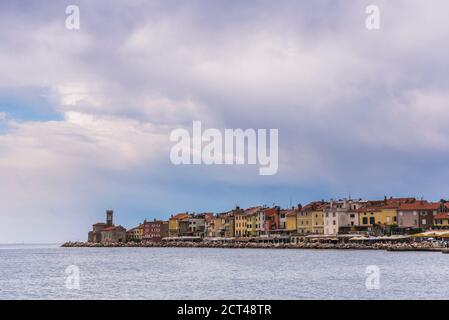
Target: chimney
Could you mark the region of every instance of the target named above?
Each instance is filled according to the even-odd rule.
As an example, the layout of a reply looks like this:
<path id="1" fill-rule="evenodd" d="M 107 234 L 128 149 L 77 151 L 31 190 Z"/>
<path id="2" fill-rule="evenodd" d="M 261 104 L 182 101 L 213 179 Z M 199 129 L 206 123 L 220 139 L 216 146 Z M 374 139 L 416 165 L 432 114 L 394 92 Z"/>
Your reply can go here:
<path id="1" fill-rule="evenodd" d="M 300 204 L 297 205 L 298 211 L 301 211 L 302 207 L 302 205 Z"/>
<path id="2" fill-rule="evenodd" d="M 106 213 L 106 222 L 107 226 L 113 226 L 113 210 L 107 210 Z"/>

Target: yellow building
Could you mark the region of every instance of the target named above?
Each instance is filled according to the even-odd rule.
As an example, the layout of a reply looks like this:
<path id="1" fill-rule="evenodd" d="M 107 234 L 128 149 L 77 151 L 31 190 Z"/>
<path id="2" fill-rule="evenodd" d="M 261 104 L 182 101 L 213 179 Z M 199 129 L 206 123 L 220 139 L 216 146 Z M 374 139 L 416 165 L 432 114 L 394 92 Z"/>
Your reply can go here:
<path id="1" fill-rule="evenodd" d="M 384 206 L 372 207 L 366 207 L 361 209 L 359 213 L 359 225 L 365 227 L 369 227 L 375 224 L 381 226 L 389 226 L 397 224 L 397 206 L 393 205 L 389 206 L 388 204 Z"/>
<path id="2" fill-rule="evenodd" d="M 446 213 L 441 213 L 437 214 L 434 218 L 434 226 L 441 229 L 448 229 L 449 227 L 449 213 L 445 212 Z"/>
<path id="3" fill-rule="evenodd" d="M 246 216 L 246 236 L 256 236 L 256 215 L 253 213 L 247 213 Z"/>
<path id="4" fill-rule="evenodd" d="M 243 212 L 241 211 L 235 214 L 235 236 L 238 237 L 246 237 L 247 227 L 247 223 L 246 214 Z"/>
<path id="5" fill-rule="evenodd" d="M 141 223 L 140 225 L 127 231 L 126 234 L 127 241 L 135 241 L 137 242 L 142 240 L 143 236 L 143 226 Z"/>
<path id="6" fill-rule="evenodd" d="M 292 209 L 294 210 L 288 210 L 285 215 L 286 217 L 286 232 L 289 233 L 296 233 L 297 231 L 297 218 L 298 210 Z"/>
<path id="7" fill-rule="evenodd" d="M 324 232 L 324 214 L 323 210 L 325 205 L 320 205 L 316 210 L 311 212 L 312 218 L 312 233 L 315 234 L 323 234 Z"/>
<path id="8" fill-rule="evenodd" d="M 235 215 L 235 237 L 255 237 L 260 235 L 263 228 L 263 222 L 261 217 L 263 214 L 260 207 L 253 207 L 240 211 L 239 209 Z"/>
<path id="9" fill-rule="evenodd" d="M 358 211 L 359 221 L 359 226 L 362 227 L 372 227 L 375 223 L 376 225 L 376 213 L 377 213 L 379 209 L 378 208 L 368 207 L 363 207 Z"/>
<path id="10" fill-rule="evenodd" d="M 319 202 L 313 202 L 303 207 L 297 215 L 297 229 L 299 235 L 316 234 L 323 234 L 324 224 L 323 210 L 327 203 L 321 201 Z"/>
<path id="11" fill-rule="evenodd" d="M 174 237 L 182 235 L 184 232 L 186 227 L 181 228 L 181 221 L 184 221 L 189 219 L 189 215 L 186 213 L 182 213 L 172 216 L 169 220 L 169 235 L 170 237 Z M 187 229 L 188 227 L 188 222 L 187 224 Z"/>
<path id="12" fill-rule="evenodd" d="M 397 224 L 397 207 L 395 206 L 382 206 L 375 214 L 375 220 L 377 224 L 388 225 L 392 225 Z"/>
<path id="13" fill-rule="evenodd" d="M 306 210 L 308 211 L 301 210 L 297 216 L 297 226 L 298 234 L 303 235 L 311 234 L 312 232 L 312 211 Z"/>

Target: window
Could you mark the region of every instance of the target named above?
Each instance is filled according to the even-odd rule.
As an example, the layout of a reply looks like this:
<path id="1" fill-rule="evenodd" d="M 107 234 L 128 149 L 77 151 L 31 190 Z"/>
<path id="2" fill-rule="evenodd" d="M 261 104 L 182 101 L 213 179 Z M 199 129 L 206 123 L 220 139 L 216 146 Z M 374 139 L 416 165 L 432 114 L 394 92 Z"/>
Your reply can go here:
<path id="1" fill-rule="evenodd" d="M 427 223 L 426 224 L 426 219 L 422 219 L 422 225 L 426 225 Z"/>
<path id="2" fill-rule="evenodd" d="M 355 218 L 355 215 L 354 214 L 350 214 L 350 218 Z"/>
<path id="3" fill-rule="evenodd" d="M 375 218 L 374 217 L 370 217 L 369 221 L 370 219 L 370 224 L 375 224 Z"/>
<path id="4" fill-rule="evenodd" d="M 363 217 L 363 221 L 362 219 L 363 223 L 364 224 L 368 224 L 368 218 L 367 217 Z"/>

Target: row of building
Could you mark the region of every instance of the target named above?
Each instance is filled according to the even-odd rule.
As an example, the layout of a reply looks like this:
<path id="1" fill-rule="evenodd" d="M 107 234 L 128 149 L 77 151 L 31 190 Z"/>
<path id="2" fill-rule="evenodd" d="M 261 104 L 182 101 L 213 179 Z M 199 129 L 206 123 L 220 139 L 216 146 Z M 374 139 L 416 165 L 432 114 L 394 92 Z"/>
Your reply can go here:
<path id="1" fill-rule="evenodd" d="M 287 209 L 282 209 L 278 206 L 271 207 L 259 206 L 244 209 L 239 207 L 229 211 L 217 214 L 209 213 L 181 213 L 171 216 L 168 221 L 156 220 L 146 221 L 129 230 L 113 224 L 113 213 L 111 209 L 107 211 L 106 223 L 95 223 L 87 238 L 89 242 L 163 241 L 161 239 L 194 238 L 235 238 L 239 239 L 277 237 L 286 237 L 312 235 L 333 235 L 358 232 L 374 235 L 397 234 L 408 234 L 427 230 L 449 228 L 449 203 L 444 200 L 437 202 L 431 202 L 414 198 L 385 198 L 381 200 L 344 199 L 336 200 L 311 202 L 304 207 L 300 205 Z"/>

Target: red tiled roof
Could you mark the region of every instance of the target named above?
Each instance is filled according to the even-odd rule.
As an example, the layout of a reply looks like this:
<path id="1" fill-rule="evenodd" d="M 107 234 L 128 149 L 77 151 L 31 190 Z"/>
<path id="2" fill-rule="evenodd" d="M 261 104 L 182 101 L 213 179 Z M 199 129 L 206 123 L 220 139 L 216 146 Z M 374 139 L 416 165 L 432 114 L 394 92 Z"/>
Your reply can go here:
<path id="1" fill-rule="evenodd" d="M 96 223 L 92 226 L 101 226 L 106 225 L 106 223 L 99 222 L 97 223 Z"/>
<path id="2" fill-rule="evenodd" d="M 328 203 L 321 201 L 313 201 L 304 206 L 301 210 L 305 211 L 312 210 L 320 210 L 324 208 Z"/>
<path id="3" fill-rule="evenodd" d="M 388 205 L 397 204 L 408 203 L 412 203 L 416 201 L 416 199 L 412 197 L 407 197 L 409 198 L 391 198 L 387 199 L 386 204 Z"/>
<path id="4" fill-rule="evenodd" d="M 109 228 L 105 228 L 100 231 L 112 231 L 116 229 L 118 227 L 107 227 Z"/>
<path id="5" fill-rule="evenodd" d="M 434 218 L 435 219 L 449 219 L 449 213 L 441 213 L 437 214 Z"/>
<path id="6" fill-rule="evenodd" d="M 252 207 L 245 209 L 243 214 L 246 215 L 251 215 L 259 211 L 260 211 L 261 207 L 259 206 L 255 207 Z"/>
<path id="7" fill-rule="evenodd" d="M 180 213 L 175 215 L 170 219 L 179 220 L 183 220 L 189 218 L 189 215 L 185 213 Z"/>
<path id="8" fill-rule="evenodd" d="M 264 211 L 265 216 L 271 216 L 277 214 L 277 208 L 266 208 L 262 211 Z"/>
<path id="9" fill-rule="evenodd" d="M 441 204 L 437 203 L 430 203 L 424 200 L 420 200 L 413 203 L 402 203 L 397 210 L 404 211 L 424 210 L 438 210 Z"/>

